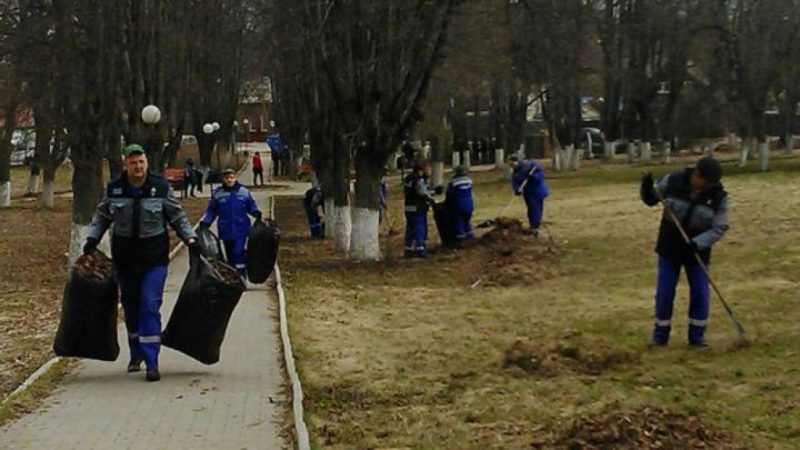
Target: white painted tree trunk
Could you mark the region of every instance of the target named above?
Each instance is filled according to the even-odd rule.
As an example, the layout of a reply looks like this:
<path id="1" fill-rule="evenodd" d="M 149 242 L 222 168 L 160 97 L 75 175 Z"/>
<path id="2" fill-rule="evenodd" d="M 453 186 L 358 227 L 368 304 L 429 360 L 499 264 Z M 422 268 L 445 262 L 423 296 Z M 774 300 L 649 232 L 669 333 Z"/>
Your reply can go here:
<path id="1" fill-rule="evenodd" d="M 787 155 L 791 155 L 790 156 L 794 154 L 795 138 L 795 137 L 793 133 L 788 133 L 785 139 L 786 143 L 786 148 L 785 150 Z"/>
<path id="2" fill-rule="evenodd" d="M 389 166 L 392 171 L 398 170 L 398 156 L 397 152 L 395 152 L 390 155 L 389 160 Z"/>
<path id="3" fill-rule="evenodd" d="M 353 208 L 352 213 L 352 230 L 350 242 L 350 259 L 361 261 L 377 261 L 381 259 L 381 255 L 379 241 L 379 211 L 366 208 Z"/>
<path id="4" fill-rule="evenodd" d="M 11 183 L 10 182 L 0 183 L 0 207 L 11 207 Z"/>
<path id="5" fill-rule="evenodd" d="M 52 209 L 54 206 L 54 181 L 44 181 L 43 185 L 42 196 L 42 204 L 47 208 Z"/>
<path id="6" fill-rule="evenodd" d="M 759 166 L 759 171 L 765 172 L 769 170 L 770 151 L 768 142 L 758 142 Z"/>
<path id="7" fill-rule="evenodd" d="M 577 171 L 580 167 L 580 161 L 583 156 L 581 148 L 577 148 L 572 144 L 567 146 L 566 151 L 566 162 L 569 169 Z"/>
<path id="8" fill-rule="evenodd" d="M 640 145 L 640 159 L 643 164 L 647 164 L 651 163 L 652 159 L 652 144 L 648 141 L 643 141 Z"/>
<path id="9" fill-rule="evenodd" d="M 464 152 L 464 156 L 462 164 L 466 169 L 469 169 L 471 166 L 471 156 L 470 152 Z"/>
<path id="10" fill-rule="evenodd" d="M 444 181 L 444 163 L 440 161 L 433 161 L 432 164 L 432 184 L 434 187 L 438 186 L 442 186 Z"/>
<path id="11" fill-rule="evenodd" d="M 662 151 L 662 162 L 665 164 L 669 164 L 671 161 L 671 146 L 669 142 L 667 142 L 663 144 Z"/>
<path id="12" fill-rule="evenodd" d="M 460 159 L 460 154 L 457 152 L 453 152 L 451 158 L 451 167 L 453 167 L 453 168 L 457 167 L 461 164 Z"/>
<path id="13" fill-rule="evenodd" d="M 605 142 L 604 143 L 604 158 L 609 161 L 614 159 L 614 152 L 616 145 L 616 141 L 607 141 Z"/>
<path id="14" fill-rule="evenodd" d="M 737 137 L 736 133 L 733 132 L 729 132 L 727 136 L 727 146 L 729 151 L 733 151 L 736 149 L 737 145 Z"/>
<path id="15" fill-rule="evenodd" d="M 26 190 L 26 196 L 34 196 L 37 194 L 39 187 L 39 174 L 30 174 L 28 181 L 28 184 Z"/>
<path id="16" fill-rule="evenodd" d="M 496 149 L 495 150 L 495 167 L 501 169 L 505 168 L 505 154 L 504 149 L 500 148 Z"/>
<path id="17" fill-rule="evenodd" d="M 754 144 L 754 140 L 750 137 L 742 146 L 740 153 L 740 157 L 738 167 L 743 168 L 747 166 L 747 162 L 751 148 Z"/>
<path id="18" fill-rule="evenodd" d="M 632 142 L 627 145 L 627 150 L 628 164 L 634 164 L 635 160 L 636 160 L 637 148 L 637 144 Z"/>
<path id="19" fill-rule="evenodd" d="M 351 214 L 351 210 L 349 206 L 333 206 L 330 221 L 326 223 L 326 230 L 328 227 L 332 228 L 333 247 L 335 251 L 347 254 L 350 249 L 350 242 L 352 229 Z M 327 217 L 327 209 L 326 214 Z"/>
<path id="20" fill-rule="evenodd" d="M 552 159 L 553 171 L 558 172 L 563 171 L 563 150 L 559 148 L 552 151 Z"/>

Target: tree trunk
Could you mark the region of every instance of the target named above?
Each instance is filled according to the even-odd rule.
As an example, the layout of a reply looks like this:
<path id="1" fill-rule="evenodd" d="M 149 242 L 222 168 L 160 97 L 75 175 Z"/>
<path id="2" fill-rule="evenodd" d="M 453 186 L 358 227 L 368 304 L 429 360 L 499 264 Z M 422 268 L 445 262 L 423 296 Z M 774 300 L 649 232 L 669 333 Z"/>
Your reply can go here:
<path id="1" fill-rule="evenodd" d="M 451 167 L 454 168 L 460 165 L 461 165 L 460 157 L 460 153 L 457 151 L 453 151 L 452 155 L 451 156 Z"/>
<path id="2" fill-rule="evenodd" d="M 627 150 L 628 164 L 634 164 L 635 160 L 636 160 L 637 148 L 637 144 L 634 142 L 629 142 L 627 146 L 626 147 Z"/>
<path id="3" fill-rule="evenodd" d="M 604 159 L 607 161 L 612 161 L 614 157 L 614 152 L 616 144 L 616 141 L 605 141 L 604 144 Z"/>
<path id="4" fill-rule="evenodd" d="M 788 132 L 785 138 L 786 146 L 785 150 L 786 154 L 790 156 L 794 155 L 795 137 L 793 133 L 792 132 Z"/>
<path id="5" fill-rule="evenodd" d="M 25 195 L 27 197 L 34 197 L 38 193 L 39 185 L 39 170 L 31 168 L 30 172 Z"/>
<path id="6" fill-rule="evenodd" d="M 363 261 L 376 261 L 381 259 L 379 240 L 379 218 L 380 196 L 379 189 L 382 163 L 371 158 L 378 154 L 382 154 L 375 149 L 361 148 L 356 158 L 356 167 L 357 179 L 355 185 L 355 204 L 352 211 L 353 217 L 352 230 L 349 250 L 351 259 Z M 373 146 L 377 144 L 370 143 L 366 145 Z"/>
<path id="7" fill-rule="evenodd" d="M 443 185 L 444 179 L 444 151 L 437 137 L 432 137 L 430 140 L 431 144 L 432 176 L 431 180 L 434 187 Z"/>
<path id="8" fill-rule="evenodd" d="M 16 105 L 12 100 L 6 107 L 4 111 L 5 117 L 5 125 L 0 135 L 3 138 L 0 141 L 0 207 L 11 207 L 11 161 L 12 145 L 11 141 L 16 120 Z"/>
<path id="9" fill-rule="evenodd" d="M 495 163 L 495 167 L 499 169 L 504 169 L 505 167 L 505 158 L 504 149 L 500 148 L 496 148 L 494 152 Z"/>
<path id="10" fill-rule="evenodd" d="M 740 153 L 740 157 L 738 167 L 741 168 L 745 168 L 747 165 L 747 161 L 751 152 L 755 146 L 756 139 L 750 136 L 743 144 Z"/>
<path id="11" fill-rule="evenodd" d="M 669 164 L 671 161 L 671 155 L 672 147 L 670 143 L 671 142 L 663 142 L 662 145 L 662 162 L 665 164 Z"/>
<path id="12" fill-rule="evenodd" d="M 652 160 L 652 147 L 650 141 L 644 141 L 640 144 L 641 154 L 641 162 L 644 164 L 649 164 Z"/>
<path id="13" fill-rule="evenodd" d="M 732 152 L 736 149 L 737 139 L 736 133 L 734 132 L 729 132 L 727 136 L 727 144 L 728 150 Z"/>
<path id="14" fill-rule="evenodd" d="M 563 170 L 563 166 L 564 162 L 563 163 L 564 154 L 563 156 L 564 151 L 560 148 L 554 148 L 552 151 L 552 161 L 553 171 L 557 172 L 561 172 Z"/>
<path id="15" fill-rule="evenodd" d="M 43 178 L 42 203 L 45 208 L 52 209 L 54 206 L 54 188 L 55 170 L 44 170 L 43 173 Z"/>
<path id="16" fill-rule="evenodd" d="M 88 150 L 86 155 L 76 155 L 74 162 L 74 172 L 72 180 L 73 196 L 73 207 L 71 236 L 69 250 L 69 261 L 70 267 L 80 254 L 96 207 L 101 199 L 103 191 L 102 180 L 102 160 L 98 157 L 92 157 L 92 150 Z M 84 143 L 90 143 L 92 140 L 85 140 Z M 94 152 L 95 156 L 103 152 Z"/>
<path id="17" fill-rule="evenodd" d="M 759 140 L 758 144 L 759 166 L 759 171 L 765 172 L 769 170 L 770 153 L 769 144 L 766 140 Z"/>

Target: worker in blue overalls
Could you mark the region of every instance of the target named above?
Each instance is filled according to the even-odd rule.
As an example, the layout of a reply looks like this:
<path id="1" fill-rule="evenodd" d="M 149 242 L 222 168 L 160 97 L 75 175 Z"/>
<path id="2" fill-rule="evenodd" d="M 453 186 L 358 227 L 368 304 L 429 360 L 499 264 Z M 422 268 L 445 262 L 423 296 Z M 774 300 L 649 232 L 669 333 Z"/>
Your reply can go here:
<path id="1" fill-rule="evenodd" d="M 538 237 L 544 211 L 544 199 L 549 196 L 550 192 L 545 180 L 544 172 L 541 166 L 535 161 L 526 159 L 520 159 L 514 156 L 509 159 L 513 170 L 512 177 L 512 185 L 515 195 L 519 195 L 523 196 L 527 207 L 529 225 L 531 234 Z"/>
<path id="2" fill-rule="evenodd" d="M 454 216 L 455 234 L 456 239 L 460 244 L 465 241 L 474 239 L 474 236 L 471 224 L 471 220 L 474 209 L 474 205 L 472 189 L 473 183 L 471 179 L 467 176 L 466 169 L 462 166 L 457 166 L 454 170 L 454 175 L 447 187 L 445 202 L 450 206 L 451 212 Z"/>
<path id="3" fill-rule="evenodd" d="M 242 276 L 246 276 L 246 256 L 245 249 L 247 238 L 251 228 L 251 224 L 248 214 L 254 217 L 257 222 L 261 220 L 262 214 L 248 189 L 237 181 L 236 174 L 233 169 L 228 168 L 223 171 L 223 184 L 212 192 L 207 210 L 199 226 L 208 227 L 218 218 L 218 234 L 224 244 L 228 263 L 236 269 Z"/>
<path id="4" fill-rule="evenodd" d="M 111 240 L 112 260 L 118 276 L 131 356 L 127 372 L 139 372 L 143 361 L 146 365 L 146 381 L 158 381 L 160 377 L 158 358 L 160 350 L 161 320 L 160 310 L 169 261 L 170 244 L 166 224 L 170 225 L 193 252 L 200 252 L 200 246 L 196 235 L 170 185 L 164 178 L 149 172 L 147 158 L 142 147 L 137 144 L 131 144 L 124 148 L 125 169 L 120 176 L 108 183 L 105 194 L 94 215 L 83 251 L 87 255 L 93 253 L 109 226 L 114 224 Z"/>
<path id="5" fill-rule="evenodd" d="M 303 200 L 303 205 L 307 218 L 311 236 L 315 238 L 324 238 L 325 234 L 325 225 L 323 219 L 324 215 L 320 213 L 321 210 L 324 214 L 324 196 L 320 185 L 315 182 L 310 189 L 305 192 Z"/>
<path id="6" fill-rule="evenodd" d="M 406 225 L 404 242 L 405 246 L 404 257 L 409 258 L 413 257 L 426 258 L 427 254 L 426 248 L 428 227 L 427 216 L 430 206 L 435 202 L 433 194 L 428 185 L 428 168 L 421 163 L 414 163 L 413 171 L 404 178 L 404 193 Z"/>

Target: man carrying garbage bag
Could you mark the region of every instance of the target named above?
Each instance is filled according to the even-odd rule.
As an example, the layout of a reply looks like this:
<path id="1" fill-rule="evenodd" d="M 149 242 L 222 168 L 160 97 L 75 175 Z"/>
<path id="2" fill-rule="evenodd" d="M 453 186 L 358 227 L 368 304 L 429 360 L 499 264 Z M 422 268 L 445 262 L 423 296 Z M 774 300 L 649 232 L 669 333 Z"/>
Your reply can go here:
<path id="1" fill-rule="evenodd" d="M 200 251 L 199 243 L 182 207 L 175 197 L 171 186 L 164 178 L 149 172 L 147 158 L 142 147 L 137 144 L 131 144 L 124 148 L 125 169 L 119 177 L 109 182 L 103 199 L 97 207 L 83 251 L 87 254 L 93 253 L 110 224 L 114 224 L 111 241 L 112 259 L 118 275 L 131 355 L 127 370 L 131 372 L 140 371 L 142 361 L 146 364 L 146 381 L 158 381 L 160 377 L 158 362 L 160 347 L 161 323 L 160 311 L 169 260 L 169 239 L 166 224 L 170 225 L 194 252 Z"/>
<path id="2" fill-rule="evenodd" d="M 406 176 L 404 180 L 404 206 L 406 221 L 404 258 L 410 258 L 415 257 L 426 258 L 427 232 L 428 225 L 427 218 L 428 210 L 435 202 L 433 196 L 435 192 L 430 190 L 428 183 L 428 168 L 422 163 L 418 162 L 413 165 L 413 172 Z"/>
<path id="3" fill-rule="evenodd" d="M 238 182 L 235 171 L 227 167 L 223 172 L 223 184 L 213 191 L 205 214 L 200 224 L 203 227 L 208 227 L 218 218 L 218 233 L 224 244 L 229 264 L 235 268 L 242 276 L 246 276 L 246 260 L 245 247 L 251 224 L 248 214 L 253 216 L 257 222 L 261 220 L 262 214 L 248 189 Z"/>

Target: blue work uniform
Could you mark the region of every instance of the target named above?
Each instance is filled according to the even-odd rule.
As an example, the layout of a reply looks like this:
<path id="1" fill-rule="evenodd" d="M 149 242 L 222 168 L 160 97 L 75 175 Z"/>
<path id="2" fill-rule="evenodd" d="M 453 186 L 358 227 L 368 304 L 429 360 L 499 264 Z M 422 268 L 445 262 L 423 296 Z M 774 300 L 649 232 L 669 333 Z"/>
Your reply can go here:
<path id="1" fill-rule="evenodd" d="M 379 219 L 380 224 L 384 219 L 388 205 L 387 201 L 388 199 L 388 183 L 385 176 L 381 178 L 379 189 L 380 200 Z"/>
<path id="2" fill-rule="evenodd" d="M 123 172 L 119 177 L 108 183 L 105 194 L 93 217 L 88 237 L 99 241 L 110 225 L 114 224 L 111 240 L 112 261 L 117 270 L 132 362 L 145 362 L 148 370 L 158 369 L 158 357 L 160 350 L 161 320 L 160 310 L 167 273 L 170 245 L 166 225 L 170 225 L 185 242 L 197 237 L 172 189 L 165 179 L 152 173 L 148 174 L 143 185 L 137 188 L 128 182 L 127 173 Z"/>
<path id="3" fill-rule="evenodd" d="M 426 177 L 413 174 L 408 174 L 404 180 L 404 191 L 406 226 L 404 243 L 406 255 L 415 254 L 419 257 L 426 257 L 426 248 L 428 227 L 427 220 L 427 213 L 429 209 L 429 205 L 434 202 L 431 191 L 428 186 Z"/>
<path id="4" fill-rule="evenodd" d="M 474 204 L 472 192 L 473 182 L 468 176 L 459 176 L 453 178 L 448 184 L 446 195 L 446 201 L 451 207 L 455 218 L 454 222 L 455 226 L 456 239 L 461 240 L 474 238 L 473 231 L 471 225 L 471 219 L 474 209 Z"/>
<path id="5" fill-rule="evenodd" d="M 231 188 L 223 185 L 215 189 L 212 193 L 207 210 L 202 220 L 209 227 L 217 218 L 218 222 L 218 233 L 225 247 L 228 263 L 235 268 L 242 276 L 246 276 L 246 260 L 245 247 L 251 224 L 248 214 L 254 216 L 261 215 L 258 207 L 249 190 L 237 181 Z"/>
<path id="6" fill-rule="evenodd" d="M 642 186 L 641 193 L 642 200 L 649 206 L 654 206 L 660 202 L 653 189 L 657 189 L 671 210 L 675 213 L 694 246 L 688 245 L 666 209 L 662 217 L 656 248 L 658 256 L 658 276 L 655 303 L 655 321 L 652 339 L 653 344 L 664 345 L 669 340 L 676 287 L 682 267 L 686 272 L 690 288 L 688 340 L 690 344 L 701 345 L 705 342 L 705 332 L 708 325 L 710 292 L 708 276 L 696 259 L 695 248 L 702 262 L 709 268 L 712 246 L 729 230 L 729 199 L 721 183 L 716 183 L 701 191 L 692 188 L 690 182 L 694 168 L 686 171 L 669 173 L 654 185 Z"/>
<path id="7" fill-rule="evenodd" d="M 307 217 L 310 233 L 312 237 L 319 238 L 324 237 L 325 233 L 324 223 L 319 213 L 320 208 L 324 209 L 324 196 L 322 190 L 319 186 L 315 186 L 306 191 L 303 201 L 304 209 Z"/>
<path id="8" fill-rule="evenodd" d="M 537 234 L 542 222 L 544 209 L 544 199 L 549 196 L 550 191 L 545 181 L 544 171 L 539 164 L 531 160 L 520 160 L 513 172 L 512 177 L 512 184 L 515 194 L 523 196 L 527 207 L 527 213 L 530 226 L 533 231 Z"/>

